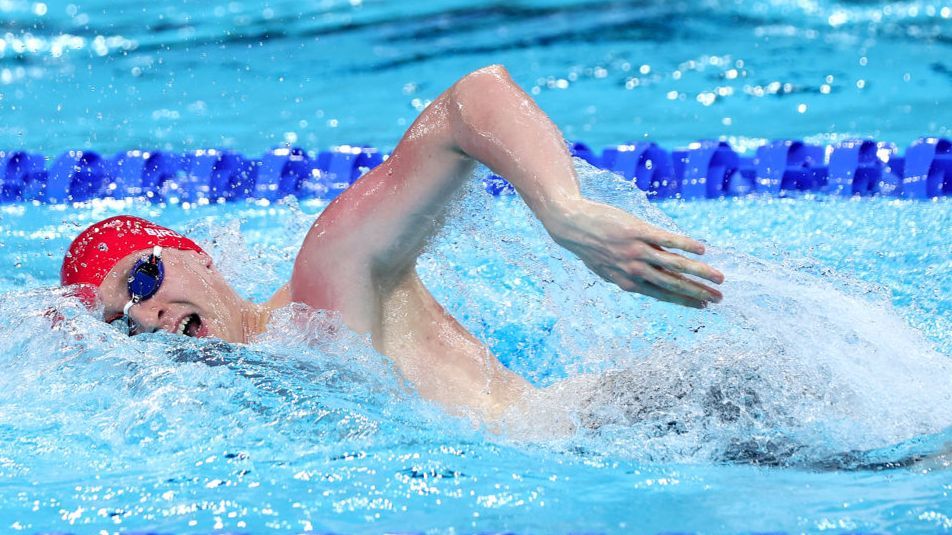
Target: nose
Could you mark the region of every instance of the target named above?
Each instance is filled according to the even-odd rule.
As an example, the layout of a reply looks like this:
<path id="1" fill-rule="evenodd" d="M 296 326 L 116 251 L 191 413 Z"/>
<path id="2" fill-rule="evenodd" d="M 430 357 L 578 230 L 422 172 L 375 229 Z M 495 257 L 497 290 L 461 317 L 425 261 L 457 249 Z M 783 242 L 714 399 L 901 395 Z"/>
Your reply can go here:
<path id="1" fill-rule="evenodd" d="M 159 299 L 154 297 L 135 304 L 129 309 L 129 315 L 133 322 L 137 325 L 140 332 L 154 332 L 161 329 L 161 322 L 167 311 L 165 304 Z"/>

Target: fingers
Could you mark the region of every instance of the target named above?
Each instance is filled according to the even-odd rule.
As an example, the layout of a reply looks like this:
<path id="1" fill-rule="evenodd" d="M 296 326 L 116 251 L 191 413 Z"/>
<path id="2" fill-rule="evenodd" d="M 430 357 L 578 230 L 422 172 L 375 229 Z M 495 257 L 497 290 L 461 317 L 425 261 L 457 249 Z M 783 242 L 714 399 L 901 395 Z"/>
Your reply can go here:
<path id="1" fill-rule="evenodd" d="M 700 301 L 705 301 L 720 302 L 723 298 L 723 294 L 717 290 L 675 273 L 656 268 L 652 266 L 648 266 L 641 271 L 641 277 L 646 281 L 660 288 Z"/>
<path id="2" fill-rule="evenodd" d="M 675 292 L 651 283 L 645 280 L 632 278 L 629 274 L 619 271 L 612 271 L 602 278 L 612 282 L 625 291 L 639 293 L 663 301 L 699 309 L 705 308 L 712 299 L 707 293 L 701 292 L 702 298 L 698 299 L 680 292 Z"/>
<path id="3" fill-rule="evenodd" d="M 658 300 L 698 309 L 704 309 L 707 305 L 707 301 L 694 299 L 669 291 L 646 282 L 638 285 L 636 291 L 644 295 L 654 298 Z"/>
<path id="4" fill-rule="evenodd" d="M 651 254 L 650 262 L 653 265 L 674 273 L 682 273 L 696 276 L 708 280 L 717 284 L 721 284 L 724 280 L 724 276 L 721 272 L 702 262 L 686 258 L 682 256 L 658 249 L 655 249 Z"/>
<path id="5" fill-rule="evenodd" d="M 673 248 L 696 254 L 703 254 L 705 250 L 704 245 L 693 239 L 666 231 L 659 229 L 655 229 L 655 231 L 648 236 L 645 241 L 670 249 Z"/>
<path id="6" fill-rule="evenodd" d="M 624 270 L 610 270 L 608 279 L 624 290 L 644 293 L 640 287 L 646 283 L 675 295 L 692 301 L 707 302 L 720 302 L 723 298 L 723 294 L 717 290 L 702 284 L 676 273 L 669 272 L 641 262 L 636 262 Z"/>

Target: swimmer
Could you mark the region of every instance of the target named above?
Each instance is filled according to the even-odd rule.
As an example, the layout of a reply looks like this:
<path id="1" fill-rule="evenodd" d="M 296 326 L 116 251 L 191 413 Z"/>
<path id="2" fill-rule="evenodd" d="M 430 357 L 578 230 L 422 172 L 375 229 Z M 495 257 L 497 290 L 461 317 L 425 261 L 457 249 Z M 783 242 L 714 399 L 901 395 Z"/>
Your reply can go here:
<path id="1" fill-rule="evenodd" d="M 492 353 L 437 302 L 418 277 L 415 263 L 427 242 L 440 227 L 448 205 L 480 162 L 510 181 L 555 242 L 580 258 L 591 271 L 620 289 L 688 307 L 701 308 L 721 300 L 721 292 L 701 280 L 720 285 L 724 276 L 711 266 L 671 251 L 704 254 L 701 242 L 654 227 L 624 211 L 582 197 L 571 157 L 557 128 L 501 66 L 490 66 L 466 75 L 431 103 L 408 129 L 389 159 L 363 176 L 326 207 L 308 232 L 295 261 L 291 280 L 262 305 L 245 300 L 227 284 L 207 253 L 185 235 L 128 215 L 104 220 L 83 231 L 72 243 L 63 261 L 61 284 L 97 286 L 107 322 L 127 325 L 131 334 L 160 331 L 246 344 L 266 329 L 272 312 L 293 302 L 339 313 L 344 323 L 356 332 L 369 334 L 375 349 L 390 358 L 421 395 L 451 412 L 494 423 L 535 389 L 523 378 L 503 366 Z"/>

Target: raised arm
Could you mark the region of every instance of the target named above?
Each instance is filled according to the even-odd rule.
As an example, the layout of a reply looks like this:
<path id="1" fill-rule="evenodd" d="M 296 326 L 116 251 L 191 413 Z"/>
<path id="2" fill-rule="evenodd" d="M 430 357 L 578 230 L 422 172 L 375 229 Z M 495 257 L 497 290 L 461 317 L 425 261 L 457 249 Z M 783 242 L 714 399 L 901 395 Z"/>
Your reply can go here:
<path id="1" fill-rule="evenodd" d="M 689 273 L 719 284 L 724 276 L 706 264 L 667 252 L 662 248 L 673 248 L 700 254 L 704 252 L 703 245 L 694 240 L 656 228 L 621 210 L 582 198 L 572 162 L 563 138 L 557 128 L 524 92 L 512 82 L 502 67 L 489 67 L 464 79 L 453 88 L 453 105 L 450 113 L 455 149 L 483 163 L 511 182 L 557 243 L 579 256 L 592 271 L 623 289 L 688 306 L 703 307 L 708 302 L 721 300 L 721 292 L 682 276 Z"/>
<path id="2" fill-rule="evenodd" d="M 353 277 L 356 285 L 369 274 L 374 287 L 366 290 L 375 293 L 398 281 L 412 268 L 427 239 L 436 231 L 447 203 L 471 175 L 476 160 L 484 163 L 496 173 L 508 178 L 556 242 L 579 256 L 593 272 L 623 289 L 688 306 L 701 307 L 722 297 L 717 290 L 683 276 L 688 273 L 719 284 L 723 276 L 708 265 L 664 250 L 671 248 L 702 254 L 703 246 L 694 240 L 653 227 L 623 211 L 582 198 L 571 159 L 559 130 L 499 65 L 488 67 L 465 76 L 430 104 L 408 130 L 389 159 L 359 180 L 327 207 L 307 237 L 295 268 L 295 279 L 299 272 L 320 273 L 337 268 L 341 272 L 335 279 L 339 286 L 342 277 Z M 355 299 L 336 290 L 311 303 L 324 308 L 353 309 L 347 302 Z M 331 281 L 311 281 L 310 294 L 317 292 L 315 285 L 327 286 Z M 360 329 L 365 321 L 350 321 Z M 312 269 L 321 262 L 324 270 Z"/>

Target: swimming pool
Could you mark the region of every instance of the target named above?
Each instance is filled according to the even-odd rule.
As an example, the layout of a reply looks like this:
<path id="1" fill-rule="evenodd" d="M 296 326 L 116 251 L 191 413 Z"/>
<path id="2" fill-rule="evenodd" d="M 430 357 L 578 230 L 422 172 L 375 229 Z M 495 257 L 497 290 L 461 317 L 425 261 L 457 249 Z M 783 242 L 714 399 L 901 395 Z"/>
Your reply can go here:
<path id="1" fill-rule="evenodd" d="M 74 307 L 62 328 L 51 330 L 42 313 L 53 303 L 61 253 L 80 227 L 117 212 L 141 214 L 195 236 L 241 293 L 262 300 L 287 278 L 301 237 L 324 203 L 318 200 L 188 207 L 100 199 L 81 206 L 18 204 L 0 206 L 3 375 L 0 380 L 0 525 L 5 530 L 139 531 L 516 531 L 520 532 L 935 531 L 952 529 L 948 457 L 930 457 L 952 439 L 952 279 L 947 234 L 952 222 L 948 201 L 807 197 L 648 204 L 637 193 L 579 162 L 586 189 L 661 225 L 676 225 L 712 245 L 711 260 L 727 274 L 724 305 L 706 312 L 680 310 L 611 292 L 553 246 L 517 199 L 487 197 L 476 182 L 420 267 L 433 293 L 510 366 L 540 385 L 585 374 L 615 373 L 593 406 L 606 424 L 566 440 L 530 440 L 473 429 L 409 393 L 384 359 L 330 317 L 316 316 L 304 332 L 292 328 L 289 310 L 257 344 L 246 347 L 153 335 L 130 342 Z M 251 153 L 288 141 L 314 147 L 349 142 L 391 147 L 421 107 L 463 71 L 502 61 L 570 136 L 601 146 L 649 136 L 669 147 L 723 134 L 738 146 L 772 137 L 804 137 L 824 142 L 862 134 L 905 145 L 918 135 L 949 135 L 948 8 L 940 3 L 712 3 L 699 7 L 653 3 L 530 3 L 517 5 L 328 3 L 304 12 L 297 3 L 135 5 L 118 10 L 102 4 L 57 5 L 0 1 L 10 33 L 63 42 L 14 54 L 9 36 L 0 68 L 3 146 L 52 154 L 72 147 L 110 151 L 140 146 L 177 150 L 220 145 Z M 582 394 L 571 392 L 553 402 L 583 404 Z M 636 419 L 620 407 L 641 409 Z"/>

